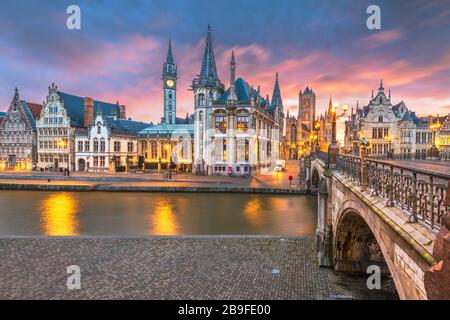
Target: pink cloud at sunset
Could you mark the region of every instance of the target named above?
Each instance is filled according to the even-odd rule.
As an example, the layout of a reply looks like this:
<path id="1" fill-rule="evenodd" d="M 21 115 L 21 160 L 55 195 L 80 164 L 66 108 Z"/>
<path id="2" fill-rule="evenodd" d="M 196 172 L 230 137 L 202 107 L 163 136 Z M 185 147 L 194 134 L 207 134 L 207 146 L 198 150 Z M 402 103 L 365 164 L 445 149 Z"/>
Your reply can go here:
<path id="1" fill-rule="evenodd" d="M 404 101 L 408 107 L 421 115 L 450 113 L 450 45 L 444 41 L 446 10 L 442 10 L 437 3 L 422 2 L 424 13 L 412 11 L 406 18 L 402 14 L 410 5 L 386 3 L 390 10 L 384 19 L 386 27 L 379 31 L 369 31 L 360 20 L 359 11 L 365 12 L 362 5 L 353 6 L 351 11 L 345 4 L 337 3 L 332 6 L 320 6 L 308 1 L 297 2 L 288 11 L 285 6 L 271 7 L 273 12 L 261 12 L 257 15 L 248 15 L 255 9 L 253 5 L 244 5 L 233 21 L 225 20 L 213 10 L 203 19 L 204 12 L 193 12 L 191 6 L 180 2 L 174 12 L 173 6 L 141 4 L 137 7 L 98 11 L 98 4 L 90 3 L 86 7 L 91 16 L 85 29 L 78 33 L 71 33 L 63 29 L 55 29 L 54 24 L 62 20 L 53 7 L 48 8 L 48 20 L 29 23 L 16 21 L 16 28 L 8 16 L 16 11 L 4 12 L 0 25 L 12 32 L 0 34 L 0 110 L 5 110 L 9 104 L 15 86 L 19 87 L 22 97 L 32 102 L 41 102 L 45 98 L 48 84 L 54 82 L 65 92 L 111 102 L 119 101 L 127 106 L 128 116 L 138 120 L 158 122 L 162 115 L 163 96 L 161 76 L 162 67 L 167 51 L 168 39 L 172 38 L 175 62 L 178 66 L 177 110 L 179 118 L 193 111 L 193 94 L 189 91 L 192 80 L 199 73 L 204 47 L 207 23 L 212 23 L 217 66 L 220 78 L 226 86 L 229 81 L 229 62 L 231 51 L 235 52 L 237 67 L 236 74 L 255 87 L 261 85 L 261 95 L 272 94 L 276 71 L 278 73 L 285 110 L 289 109 L 291 114 L 298 113 L 298 92 L 308 86 L 316 92 L 318 115 L 327 108 L 330 96 L 340 105 L 355 107 L 358 99 L 361 106 L 367 104 L 372 90 L 376 91 L 382 78 L 386 91 L 391 90 L 393 104 Z M 292 9 L 300 6 L 316 8 L 311 14 Z M 116 14 L 125 10 L 133 19 L 120 20 Z"/>

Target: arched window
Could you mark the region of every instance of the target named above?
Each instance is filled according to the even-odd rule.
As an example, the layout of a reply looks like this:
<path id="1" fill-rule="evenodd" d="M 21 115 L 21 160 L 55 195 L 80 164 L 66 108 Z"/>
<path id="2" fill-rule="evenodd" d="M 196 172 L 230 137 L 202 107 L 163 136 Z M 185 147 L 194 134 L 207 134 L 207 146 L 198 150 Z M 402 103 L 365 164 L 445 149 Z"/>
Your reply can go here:
<path id="1" fill-rule="evenodd" d="M 168 93 L 169 99 L 172 99 L 173 95 L 171 90 L 170 89 Z"/>
<path id="2" fill-rule="evenodd" d="M 199 94 L 198 101 L 198 105 L 201 106 L 205 106 L 205 95 L 203 94 Z"/>
<path id="3" fill-rule="evenodd" d="M 383 121 L 383 116 L 379 116 L 378 118 L 378 122 L 382 123 Z"/>

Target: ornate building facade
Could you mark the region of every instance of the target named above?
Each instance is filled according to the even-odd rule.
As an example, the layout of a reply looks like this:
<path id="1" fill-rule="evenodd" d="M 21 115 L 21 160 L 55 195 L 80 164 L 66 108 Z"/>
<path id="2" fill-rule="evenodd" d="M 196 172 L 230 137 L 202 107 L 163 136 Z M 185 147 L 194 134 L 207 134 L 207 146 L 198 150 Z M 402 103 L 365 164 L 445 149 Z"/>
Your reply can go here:
<path id="1" fill-rule="evenodd" d="M 9 108 L 0 121 L 0 170 L 31 170 L 36 163 L 37 154 L 36 141 L 36 126 L 35 117 L 25 101 L 20 101 L 18 89 L 16 88 L 15 93 Z M 34 110 L 37 112 L 40 110 Z"/>
<path id="2" fill-rule="evenodd" d="M 215 61 L 211 28 L 208 27 L 205 50 L 199 76 L 192 81 L 192 89 L 194 93 L 195 109 L 195 122 L 194 169 L 196 173 L 212 175 L 216 174 L 227 175 L 252 175 L 270 167 L 280 157 L 284 124 L 283 105 L 277 73 L 271 102 L 267 97 L 261 96 L 259 86 L 256 90 L 241 78 L 236 79 L 236 64 L 234 54 L 232 52 L 230 63 L 230 76 L 229 87 L 225 90 L 224 84 L 219 80 Z"/>
<path id="3" fill-rule="evenodd" d="M 358 143 L 356 137 L 361 136 L 369 142 L 368 154 L 373 157 L 380 157 L 387 156 L 389 152 L 398 157 L 405 159 L 424 159 L 429 157 L 429 151 L 433 145 L 433 137 L 432 125 L 436 123 L 445 123 L 445 117 L 440 118 L 431 116 L 423 117 L 417 116 L 415 112 L 409 110 L 403 101 L 394 105 L 391 102 L 390 90 L 387 97 L 381 80 L 376 97 L 372 91 L 372 96 L 367 106 L 360 108 L 357 105 L 356 113 L 352 112 L 349 119 L 346 123 L 345 134 L 345 149 L 349 152 L 357 154 L 359 153 Z M 439 135 L 435 138 L 439 141 Z"/>

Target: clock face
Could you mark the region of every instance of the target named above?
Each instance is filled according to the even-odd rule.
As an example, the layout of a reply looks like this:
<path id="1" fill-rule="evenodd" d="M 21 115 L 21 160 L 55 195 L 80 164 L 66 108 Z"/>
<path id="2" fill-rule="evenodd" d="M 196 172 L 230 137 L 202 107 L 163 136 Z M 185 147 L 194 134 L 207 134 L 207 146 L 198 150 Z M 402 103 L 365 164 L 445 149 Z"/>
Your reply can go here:
<path id="1" fill-rule="evenodd" d="M 174 81 L 170 79 L 169 78 L 166 82 L 167 86 L 169 87 L 173 87 L 174 85 Z"/>

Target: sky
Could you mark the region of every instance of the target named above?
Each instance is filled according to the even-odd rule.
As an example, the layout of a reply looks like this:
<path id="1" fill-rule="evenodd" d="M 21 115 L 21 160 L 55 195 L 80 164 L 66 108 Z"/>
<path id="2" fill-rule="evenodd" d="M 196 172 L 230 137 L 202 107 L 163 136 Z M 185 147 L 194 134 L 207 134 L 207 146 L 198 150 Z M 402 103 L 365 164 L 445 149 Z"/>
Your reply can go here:
<path id="1" fill-rule="evenodd" d="M 199 73 L 208 23 L 212 27 L 219 78 L 228 86 L 230 54 L 233 49 L 236 57 L 237 75 L 256 87 L 260 84 L 262 95 L 272 94 L 276 71 L 278 73 L 285 110 L 289 109 L 291 114 L 298 113 L 298 92 L 308 86 L 316 93 L 318 115 L 326 109 L 330 97 L 341 106 L 367 105 L 372 89 L 376 91 L 382 78 L 385 90 L 391 90 L 392 102 L 397 103 L 403 100 L 409 108 L 421 115 L 450 113 L 450 0 L 371 1 L 361 0 L 320 1 L 314 0 L 178 0 L 164 1 L 123 0 L 55 1 L 2 0 L 0 7 L 0 111 L 5 111 L 9 105 L 17 85 L 22 99 L 40 104 L 46 97 L 49 85 L 54 82 L 61 91 L 108 102 L 119 102 L 127 106 L 127 116 L 136 120 L 159 122 L 163 112 L 162 67 L 167 51 L 168 39 L 172 39 L 174 58 L 178 68 L 177 112 L 180 117 L 193 112 L 193 95 L 189 88 L 193 78 Z M 66 26 L 66 9 L 71 3 L 81 7 L 81 30 L 68 30 Z M 381 7 L 381 30 L 369 30 L 366 25 L 366 9 L 371 3 Z"/>

